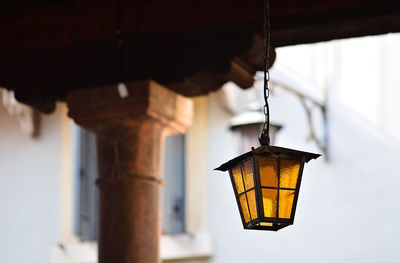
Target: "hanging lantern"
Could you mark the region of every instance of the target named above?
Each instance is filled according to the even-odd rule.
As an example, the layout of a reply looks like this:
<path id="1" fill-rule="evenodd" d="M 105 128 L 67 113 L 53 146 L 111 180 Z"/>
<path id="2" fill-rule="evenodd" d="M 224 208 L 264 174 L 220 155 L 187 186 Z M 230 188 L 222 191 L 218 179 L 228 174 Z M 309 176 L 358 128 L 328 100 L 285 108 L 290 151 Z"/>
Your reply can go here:
<path id="1" fill-rule="evenodd" d="M 235 158 L 215 169 L 223 171 L 229 171 L 230 176 L 242 220 L 244 229 L 272 230 L 276 231 L 293 223 L 304 164 L 311 160 L 319 157 L 319 154 L 308 153 L 279 147 L 269 146 L 261 146 Z"/>
<path id="2" fill-rule="evenodd" d="M 269 79 L 268 60 L 270 36 L 269 31 L 269 5 L 268 0 L 265 0 L 265 16 L 264 31 L 265 35 L 264 42 L 265 46 L 264 65 L 264 98 L 265 102 L 264 111 L 265 120 L 259 141 L 261 146 L 231 160 L 215 169 L 222 171 L 229 171 L 230 176 L 242 220 L 243 225 L 245 229 L 268 230 L 276 231 L 289 225 L 293 224 L 304 165 L 312 159 L 319 158 L 319 154 L 304 152 L 280 147 L 270 146 L 270 115 L 268 102 L 269 92 L 268 83 Z"/>

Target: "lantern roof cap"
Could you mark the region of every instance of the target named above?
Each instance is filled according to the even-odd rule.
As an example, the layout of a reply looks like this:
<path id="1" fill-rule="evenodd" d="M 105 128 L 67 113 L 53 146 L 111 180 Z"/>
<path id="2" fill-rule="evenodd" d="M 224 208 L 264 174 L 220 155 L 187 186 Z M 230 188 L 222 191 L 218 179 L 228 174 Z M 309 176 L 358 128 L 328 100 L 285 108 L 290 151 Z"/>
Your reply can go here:
<path id="1" fill-rule="evenodd" d="M 318 154 L 307 152 L 286 148 L 275 146 L 271 146 L 263 145 L 255 149 L 253 147 L 252 150 L 232 159 L 218 167 L 213 170 L 226 171 L 230 169 L 242 161 L 253 155 L 261 155 L 275 157 L 279 157 L 291 159 L 296 159 L 300 160 L 304 158 L 304 162 L 308 162 L 313 159 L 316 159 L 322 155 Z"/>

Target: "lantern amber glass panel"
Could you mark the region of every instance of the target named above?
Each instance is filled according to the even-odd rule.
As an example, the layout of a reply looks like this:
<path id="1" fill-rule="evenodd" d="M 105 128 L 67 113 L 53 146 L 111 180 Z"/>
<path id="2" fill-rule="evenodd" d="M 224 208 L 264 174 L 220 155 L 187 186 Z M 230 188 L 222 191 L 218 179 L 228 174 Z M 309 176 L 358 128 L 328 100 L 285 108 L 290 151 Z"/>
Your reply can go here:
<path id="1" fill-rule="evenodd" d="M 272 230 L 276 231 L 293 223 L 304 164 L 312 159 L 317 159 L 320 155 L 316 154 L 278 147 L 270 146 L 262 146 L 231 160 L 217 168 L 216 170 L 229 171 L 244 229 Z"/>

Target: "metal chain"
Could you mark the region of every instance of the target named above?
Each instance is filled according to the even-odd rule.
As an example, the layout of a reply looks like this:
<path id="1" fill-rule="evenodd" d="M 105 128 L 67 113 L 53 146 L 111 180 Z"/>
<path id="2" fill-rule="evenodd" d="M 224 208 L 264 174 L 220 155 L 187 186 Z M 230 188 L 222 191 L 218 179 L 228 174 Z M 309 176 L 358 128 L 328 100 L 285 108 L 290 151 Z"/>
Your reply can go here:
<path id="1" fill-rule="evenodd" d="M 270 115 L 268 102 L 269 94 L 269 88 L 268 84 L 270 77 L 268 66 L 269 55 L 270 43 L 270 23 L 269 4 L 269 0 L 265 0 L 264 3 L 264 47 L 265 51 L 264 56 L 264 82 L 263 86 L 265 103 L 264 107 L 264 111 L 265 119 L 262 132 L 259 140 L 261 145 L 269 145 L 270 141 L 269 135 L 270 121 Z"/>

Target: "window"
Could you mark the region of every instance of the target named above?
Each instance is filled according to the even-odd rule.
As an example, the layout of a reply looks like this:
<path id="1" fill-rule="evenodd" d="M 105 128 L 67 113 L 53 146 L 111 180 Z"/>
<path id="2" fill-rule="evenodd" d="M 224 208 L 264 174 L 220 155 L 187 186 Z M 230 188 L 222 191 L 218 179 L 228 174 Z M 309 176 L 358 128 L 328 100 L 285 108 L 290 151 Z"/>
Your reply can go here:
<path id="1" fill-rule="evenodd" d="M 162 171 L 163 181 L 164 182 L 162 190 L 162 228 L 163 234 L 177 234 L 185 232 L 184 217 L 185 212 L 184 209 L 184 199 L 185 191 L 184 193 L 185 163 L 185 135 L 177 135 L 173 136 L 167 137 L 164 149 L 164 158 Z"/>
<path id="2" fill-rule="evenodd" d="M 75 233 L 80 239 L 93 241 L 97 239 L 97 225 L 98 203 L 98 194 L 97 187 L 95 183 L 97 176 L 97 158 L 96 135 L 82 128 L 78 128 L 77 139 L 77 161 L 75 171 L 75 180 L 76 184 L 75 191 L 75 228 Z"/>
<path id="3" fill-rule="evenodd" d="M 75 204 L 75 233 L 80 239 L 84 240 L 93 241 L 97 240 L 98 191 L 95 183 L 97 176 L 97 158 L 96 135 L 82 128 L 78 128 L 77 149 L 76 180 L 75 195 L 76 199 Z M 176 135 L 167 138 L 164 149 L 163 175 L 162 206 L 162 226 L 163 234 L 177 234 L 184 233 L 185 229 L 184 222 L 184 160 L 185 156 L 184 149 L 185 135 Z"/>

